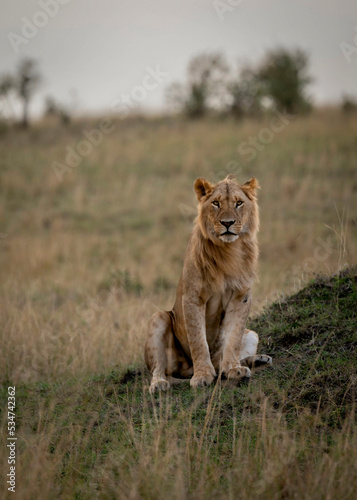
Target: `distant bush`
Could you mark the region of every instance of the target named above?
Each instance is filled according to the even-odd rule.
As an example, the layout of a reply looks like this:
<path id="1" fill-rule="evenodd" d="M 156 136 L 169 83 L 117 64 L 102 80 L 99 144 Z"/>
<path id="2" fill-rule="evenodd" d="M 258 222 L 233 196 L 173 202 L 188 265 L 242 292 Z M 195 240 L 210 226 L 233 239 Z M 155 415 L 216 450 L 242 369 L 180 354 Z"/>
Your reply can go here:
<path id="1" fill-rule="evenodd" d="M 174 110 L 182 112 L 192 119 L 202 117 L 210 111 L 221 112 L 227 112 L 237 118 L 245 116 L 257 116 L 266 108 L 273 107 L 293 114 L 305 112 L 311 109 L 311 104 L 305 90 L 312 80 L 308 71 L 308 55 L 300 50 L 291 51 L 279 48 L 269 52 L 256 68 L 246 66 L 240 69 L 237 77 L 232 77 L 230 69 L 222 53 L 201 54 L 194 57 L 189 63 L 187 71 L 187 84 L 174 83 L 167 89 L 167 101 Z"/>
<path id="2" fill-rule="evenodd" d="M 342 111 L 347 114 L 356 113 L 357 111 L 357 100 L 347 95 L 344 95 L 342 99 L 341 108 Z"/>
<path id="3" fill-rule="evenodd" d="M 306 53 L 300 50 L 291 51 L 281 48 L 268 52 L 256 73 L 258 81 L 262 84 L 262 94 L 271 99 L 276 108 L 292 113 L 304 112 L 310 109 L 311 105 L 306 94 L 306 87 L 312 80 L 308 72 L 308 57 Z"/>
<path id="4" fill-rule="evenodd" d="M 69 110 L 64 107 L 66 106 L 64 106 L 51 97 L 47 97 L 45 103 L 45 116 L 53 116 L 58 118 L 63 125 L 68 125 L 71 121 L 71 116 Z"/>

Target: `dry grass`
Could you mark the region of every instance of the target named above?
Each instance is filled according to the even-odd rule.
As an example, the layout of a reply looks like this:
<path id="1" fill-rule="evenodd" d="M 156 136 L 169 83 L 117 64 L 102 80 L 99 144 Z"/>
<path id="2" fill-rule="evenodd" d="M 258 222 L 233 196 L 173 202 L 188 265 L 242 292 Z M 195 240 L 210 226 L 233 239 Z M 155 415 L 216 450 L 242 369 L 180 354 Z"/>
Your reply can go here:
<path id="1" fill-rule="evenodd" d="M 96 122 L 74 124 L 66 130 L 40 126 L 28 133 L 11 131 L 0 138 L 0 318 L 1 348 L 0 383 L 20 386 L 17 408 L 20 428 L 17 498 L 32 498 L 290 498 L 307 499 L 352 498 L 357 488 L 355 468 L 356 435 L 353 412 L 333 431 L 318 415 L 300 408 L 298 425 L 292 426 L 288 416 L 273 410 L 269 397 L 253 386 L 247 405 L 237 392 L 227 393 L 219 386 L 197 395 L 165 396 L 156 401 L 145 394 L 140 380 L 120 393 L 108 383 L 86 382 L 94 374 L 124 369 L 129 365 L 143 366 L 142 349 L 148 317 L 157 309 L 171 308 L 196 205 L 192 186 L 196 177 L 204 176 L 213 181 L 234 170 L 242 182 L 255 175 L 261 183 L 260 282 L 254 286 L 255 313 L 279 294 L 284 296 L 302 285 L 314 272 L 330 273 L 356 261 L 357 121 L 327 110 L 304 118 L 296 118 L 248 163 L 237 152 L 238 145 L 267 125 L 261 122 L 210 121 L 186 123 L 179 120 L 160 119 L 152 121 L 133 120 L 115 123 L 116 128 L 81 164 L 59 182 L 52 168 L 52 161 L 64 162 L 66 145 L 75 147 L 82 138 L 81 130 L 95 128 Z M 7 434 L 1 433 L 0 470 L 7 470 L 4 440 Z M 5 492 L 2 475 L 0 487 Z"/>
<path id="2" fill-rule="evenodd" d="M 255 174 L 261 183 L 260 282 L 254 288 L 255 312 L 278 295 L 298 287 L 314 272 L 334 272 L 344 264 L 356 262 L 357 238 L 356 233 L 357 149 L 356 144 L 357 122 L 332 112 L 293 120 L 248 164 L 237 152 L 238 145 L 250 136 L 256 136 L 266 124 L 258 122 L 207 122 L 187 123 L 169 120 L 118 122 L 115 130 L 71 173 L 64 174 L 63 181 L 59 182 L 52 168 L 53 161 L 65 162 L 66 145 L 74 147 L 83 139 L 81 129 L 93 129 L 97 123 L 77 123 L 69 131 L 40 127 L 28 134 L 10 133 L 1 139 L 1 160 L 0 233 L 8 236 L 1 238 L 0 261 L 1 283 L 0 287 L 2 351 L 0 380 L 24 381 L 50 379 L 62 374 L 76 374 L 101 370 L 139 360 L 147 321 L 155 308 L 171 308 L 196 205 L 192 184 L 196 177 L 221 178 L 228 170 L 238 172 L 238 178 L 243 181 Z"/>

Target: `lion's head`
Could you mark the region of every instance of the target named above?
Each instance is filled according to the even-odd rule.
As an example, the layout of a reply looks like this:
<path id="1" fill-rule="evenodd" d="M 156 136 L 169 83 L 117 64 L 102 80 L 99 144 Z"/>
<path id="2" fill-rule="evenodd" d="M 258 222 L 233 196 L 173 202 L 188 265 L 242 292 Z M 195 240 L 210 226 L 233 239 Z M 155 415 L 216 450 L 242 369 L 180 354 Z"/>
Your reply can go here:
<path id="1" fill-rule="evenodd" d="M 198 178 L 193 185 L 199 201 L 198 216 L 198 222 L 205 238 L 209 238 L 215 243 L 232 243 L 237 240 L 243 235 L 258 230 L 258 209 L 256 201 L 256 190 L 259 186 L 258 181 L 253 177 L 249 181 L 242 185 L 238 184 L 234 177 L 230 174 L 223 180 L 213 185 L 203 178 Z"/>

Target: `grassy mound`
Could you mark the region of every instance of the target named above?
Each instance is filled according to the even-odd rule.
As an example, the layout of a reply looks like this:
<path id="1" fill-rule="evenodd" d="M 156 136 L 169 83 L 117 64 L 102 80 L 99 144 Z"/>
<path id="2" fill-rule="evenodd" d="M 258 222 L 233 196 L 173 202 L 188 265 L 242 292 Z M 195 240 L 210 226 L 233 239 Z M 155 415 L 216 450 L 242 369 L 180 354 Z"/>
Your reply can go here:
<path id="1" fill-rule="evenodd" d="M 259 352 L 271 354 L 274 358 L 273 368 L 256 370 L 250 382 L 236 387 L 227 382 L 219 382 L 214 386 L 193 391 L 188 385 L 176 386 L 167 393 L 151 397 L 147 390 L 149 377 L 143 365 L 128 369 L 126 373 L 114 372 L 84 380 L 60 381 L 55 384 L 22 385 L 16 388 L 17 448 L 17 494 L 19 498 L 153 498 L 243 498 L 352 498 L 357 488 L 357 438 L 354 412 L 357 357 L 357 276 L 356 269 L 349 269 L 333 277 L 319 277 L 297 294 L 275 303 L 248 325 L 258 331 L 261 339 Z M 1 457 L 2 470 L 8 470 L 6 455 Z M 6 406 L 7 388 L 2 387 L 2 400 Z M 7 433 L 3 432 L 1 450 L 5 450 Z M 1 484 L 2 492 L 8 488 Z"/>
<path id="2" fill-rule="evenodd" d="M 262 315 L 251 322 L 250 327 L 261 333 L 260 351 L 270 353 L 275 359 L 274 371 L 264 373 L 264 387 L 267 392 L 269 380 L 283 392 L 283 400 L 276 403 L 283 404 L 284 411 L 298 412 L 301 407 L 313 410 L 326 409 L 326 415 L 331 425 L 338 424 L 340 416 L 344 417 L 354 401 L 355 394 L 357 361 L 357 282 L 356 269 L 351 268 L 333 277 L 319 276 L 307 287 L 284 300 L 274 303 Z"/>

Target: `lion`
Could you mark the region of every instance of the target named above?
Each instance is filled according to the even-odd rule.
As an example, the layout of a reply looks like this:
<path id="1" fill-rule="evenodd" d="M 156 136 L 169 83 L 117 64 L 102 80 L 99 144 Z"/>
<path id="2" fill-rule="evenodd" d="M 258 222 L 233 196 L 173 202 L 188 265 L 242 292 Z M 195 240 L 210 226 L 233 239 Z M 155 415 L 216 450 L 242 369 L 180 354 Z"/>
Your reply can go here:
<path id="1" fill-rule="evenodd" d="M 254 177 L 240 186 L 233 175 L 229 174 L 225 179 L 214 185 L 203 178 L 196 179 L 194 186 L 198 201 L 198 213 L 186 251 L 182 272 L 177 288 L 175 305 L 172 310 L 155 312 L 149 322 L 145 348 L 145 362 L 152 375 L 150 392 L 166 390 L 174 383 L 189 378 L 191 387 L 209 386 L 217 376 L 231 380 L 236 383 L 245 377 L 250 377 L 252 366 L 272 364 L 271 356 L 256 354 L 259 339 L 256 332 L 246 329 L 246 323 L 252 303 L 251 286 L 256 274 L 258 255 L 257 233 L 259 228 L 259 213 L 256 194 L 259 183 Z"/>

